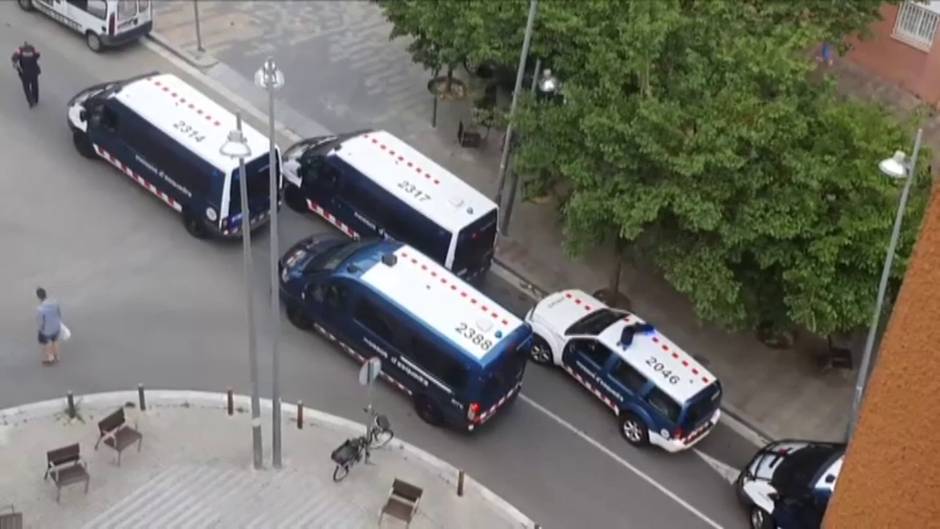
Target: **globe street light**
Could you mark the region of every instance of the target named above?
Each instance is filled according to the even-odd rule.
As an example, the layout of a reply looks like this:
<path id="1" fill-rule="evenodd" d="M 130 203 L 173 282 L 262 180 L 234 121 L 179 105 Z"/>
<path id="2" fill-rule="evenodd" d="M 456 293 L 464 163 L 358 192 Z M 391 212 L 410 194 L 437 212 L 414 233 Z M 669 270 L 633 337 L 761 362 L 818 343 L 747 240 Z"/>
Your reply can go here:
<path id="1" fill-rule="evenodd" d="M 270 218 L 270 279 L 272 374 L 272 451 L 273 467 L 281 468 L 281 403 L 279 381 L 279 364 L 278 341 L 280 329 L 280 318 L 278 268 L 279 247 L 278 228 L 279 182 L 280 173 L 276 150 L 275 136 L 274 91 L 284 86 L 284 76 L 272 58 L 268 57 L 261 68 L 255 74 L 256 85 L 267 90 L 269 106 L 269 183 Z"/>
<path id="2" fill-rule="evenodd" d="M 543 98 L 550 98 L 558 93 L 560 86 L 560 81 L 552 73 L 551 69 L 546 69 L 542 71 L 542 76 L 537 85 L 538 89 L 538 94 Z"/>
<path id="3" fill-rule="evenodd" d="M 245 159 L 251 156 L 251 150 L 243 133 L 241 114 L 236 113 L 236 129 L 229 132 L 227 140 L 220 148 L 220 154 L 239 161 L 239 184 L 241 208 L 240 221 L 243 244 L 243 257 L 248 327 L 250 373 L 252 392 L 251 401 L 253 458 L 254 468 L 261 469 L 263 464 L 258 376 L 257 343 L 254 318 L 253 291 L 251 283 L 252 271 L 250 228 L 250 219 L 247 194 L 247 183 L 245 167 Z"/>
<path id="4" fill-rule="evenodd" d="M 888 281 L 890 276 L 893 260 L 900 235 L 901 226 L 911 187 L 916 175 L 916 165 L 922 139 L 923 130 L 919 129 L 916 136 L 913 153 L 909 159 L 903 151 L 896 151 L 893 157 L 886 159 L 879 163 L 880 170 L 887 176 L 893 179 L 906 179 L 901 195 L 880 281 L 874 310 L 867 337 L 860 367 L 857 376 L 848 431 L 847 440 L 851 438 L 858 421 L 861 403 L 868 378 L 872 355 Z"/>

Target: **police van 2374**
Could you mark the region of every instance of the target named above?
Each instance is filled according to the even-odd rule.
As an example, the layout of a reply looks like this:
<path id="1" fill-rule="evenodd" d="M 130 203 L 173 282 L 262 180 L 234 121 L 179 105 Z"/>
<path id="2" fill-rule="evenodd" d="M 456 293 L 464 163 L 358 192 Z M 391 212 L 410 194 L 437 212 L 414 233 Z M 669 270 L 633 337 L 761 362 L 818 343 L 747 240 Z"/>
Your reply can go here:
<path id="1" fill-rule="evenodd" d="M 382 377 L 411 397 L 417 414 L 429 424 L 446 424 L 470 432 L 486 422 L 519 394 L 532 334 L 529 326 L 427 257 L 405 244 L 391 240 L 352 241 L 334 236 L 306 238 L 289 249 L 280 262 L 281 292 L 290 321 L 300 328 L 314 328 L 360 362 L 374 356 L 382 359 Z"/>
<path id="2" fill-rule="evenodd" d="M 185 228 L 195 237 L 232 237 L 240 234 L 242 222 L 238 161 L 218 152 L 236 122 L 234 115 L 177 77 L 154 72 L 121 81 L 108 82 L 85 89 L 68 102 L 68 121 L 76 148 L 84 157 L 104 159 L 171 208 L 182 214 Z M 253 157 L 246 159 L 246 169 L 251 229 L 263 224 L 269 215 L 269 139 L 245 123 L 243 132 Z"/>
<path id="3" fill-rule="evenodd" d="M 621 434 L 633 445 L 655 444 L 671 453 L 689 448 L 699 441 L 714 427 L 720 416 L 721 387 L 716 377 L 650 325 L 631 313 L 610 308 L 595 298 L 579 290 L 567 290 L 550 295 L 539 302 L 526 316 L 526 321 L 532 326 L 535 336 L 529 357 L 538 364 L 560 366 L 619 416 Z"/>
<path id="4" fill-rule="evenodd" d="M 295 210 L 312 212 L 320 216 L 351 238 L 389 237 L 408 243 L 464 279 L 471 281 L 485 273 L 493 258 L 497 225 L 497 205 L 459 178 L 386 131 L 362 131 L 342 135 L 313 138 L 301 141 L 285 151 L 285 202 Z"/>

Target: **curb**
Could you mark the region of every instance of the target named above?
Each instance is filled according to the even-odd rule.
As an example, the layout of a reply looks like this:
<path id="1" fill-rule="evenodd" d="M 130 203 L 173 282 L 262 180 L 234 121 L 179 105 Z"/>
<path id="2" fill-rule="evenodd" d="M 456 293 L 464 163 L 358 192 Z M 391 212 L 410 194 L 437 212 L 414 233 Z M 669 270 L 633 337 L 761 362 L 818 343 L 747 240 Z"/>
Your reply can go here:
<path id="1" fill-rule="evenodd" d="M 146 390 L 147 409 L 158 408 L 181 408 L 192 407 L 225 410 L 227 406 L 227 394 L 199 391 L 159 390 Z M 66 403 L 65 398 L 56 398 L 4 409 L 0 409 L 0 426 L 13 426 L 20 423 L 65 413 Z M 456 488 L 459 469 L 430 453 L 396 437 L 389 444 L 436 470 L 439 478 Z M 532 520 L 504 499 L 470 476 L 465 474 L 464 484 L 465 490 L 475 490 L 483 498 L 520 527 L 528 529 L 536 526 Z M 128 403 L 138 403 L 138 391 L 115 391 L 83 395 L 75 395 L 76 407 L 88 408 L 121 407 Z M 305 422 L 330 427 L 335 430 L 343 430 L 355 435 L 361 434 L 367 426 L 358 422 L 310 408 L 304 407 Z M 282 417 L 285 422 L 297 420 L 296 406 L 282 401 L 281 406 Z M 251 396 L 236 393 L 233 397 L 234 407 L 249 409 L 251 405 Z M 271 399 L 261 399 L 261 413 L 269 412 L 274 408 Z"/>
<path id="2" fill-rule="evenodd" d="M 165 36 L 156 31 L 151 31 L 147 36 L 148 39 L 166 49 L 195 68 L 202 70 L 213 66 L 219 62 L 215 57 L 207 53 L 197 54 L 186 51 L 171 44 Z"/>

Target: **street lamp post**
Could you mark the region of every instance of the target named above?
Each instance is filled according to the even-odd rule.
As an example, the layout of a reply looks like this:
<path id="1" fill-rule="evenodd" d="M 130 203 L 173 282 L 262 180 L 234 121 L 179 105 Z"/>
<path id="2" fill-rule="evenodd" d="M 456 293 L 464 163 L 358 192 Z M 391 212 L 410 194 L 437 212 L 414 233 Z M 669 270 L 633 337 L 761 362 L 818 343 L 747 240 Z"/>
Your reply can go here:
<path id="1" fill-rule="evenodd" d="M 275 135 L 274 91 L 284 86 L 284 77 L 272 57 L 268 57 L 261 68 L 255 73 L 255 81 L 258 86 L 266 89 L 268 93 L 269 141 L 269 186 L 270 208 L 270 291 L 271 315 L 272 381 L 272 456 L 274 468 L 281 468 L 282 463 L 281 422 L 281 400 L 279 380 L 279 362 L 278 341 L 280 329 L 280 318 L 278 268 L 279 246 L 278 214 L 279 196 L 279 168 L 277 162 Z"/>
<path id="2" fill-rule="evenodd" d="M 245 158 L 251 156 L 251 150 L 242 131 L 242 124 L 241 113 L 236 113 L 236 129 L 231 131 L 228 135 L 227 141 L 220 147 L 220 153 L 225 156 L 238 159 L 239 167 L 239 183 L 241 210 L 240 224 L 243 242 L 243 258 L 245 282 L 249 348 L 250 375 L 252 390 L 251 403 L 253 455 L 254 469 L 261 469 L 263 464 L 262 457 L 262 448 L 260 406 L 258 375 L 257 342 L 254 317 L 253 296 L 253 289 L 251 284 L 252 266 L 250 228 L 250 218 L 248 206 Z"/>
<path id="3" fill-rule="evenodd" d="M 872 317 L 859 370 L 857 374 L 849 426 L 847 434 L 847 440 L 851 438 L 858 421 L 860 408 L 868 378 L 881 313 L 895 253 L 900 236 L 901 225 L 912 185 L 916 175 L 917 161 L 922 140 L 923 129 L 919 129 L 916 136 L 913 153 L 909 159 L 903 151 L 897 151 L 893 157 L 882 161 L 879 165 L 880 170 L 887 176 L 896 179 L 906 178 L 901 195 L 883 268 L 878 290 L 875 307 Z"/>
<path id="4" fill-rule="evenodd" d="M 499 171 L 495 201 L 498 207 L 503 207 L 502 199 L 507 173 L 511 141 L 513 132 L 512 128 L 515 110 L 522 87 L 525 66 L 537 11 L 538 0 L 530 0 L 530 6 L 517 73 L 508 119 L 500 162 Z M 500 232 L 505 234 L 506 222 L 500 222 Z"/>

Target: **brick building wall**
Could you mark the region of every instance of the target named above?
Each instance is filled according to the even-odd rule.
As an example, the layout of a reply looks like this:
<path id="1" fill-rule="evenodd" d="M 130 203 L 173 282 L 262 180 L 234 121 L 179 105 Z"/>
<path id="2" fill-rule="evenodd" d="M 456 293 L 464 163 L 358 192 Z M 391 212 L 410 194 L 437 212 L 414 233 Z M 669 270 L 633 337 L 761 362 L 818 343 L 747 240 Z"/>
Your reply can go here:
<path id="1" fill-rule="evenodd" d="M 940 186 L 934 186 L 932 197 L 899 297 L 888 325 L 862 407 L 860 419 L 855 435 L 848 448 L 844 465 L 824 522 L 824 529 L 915 529 L 940 528 L 940 382 Z"/>

